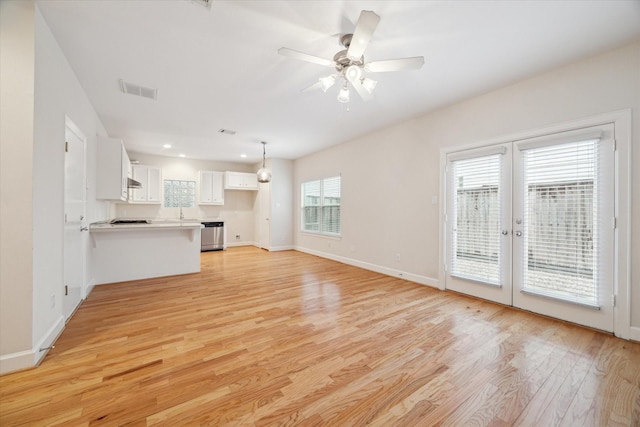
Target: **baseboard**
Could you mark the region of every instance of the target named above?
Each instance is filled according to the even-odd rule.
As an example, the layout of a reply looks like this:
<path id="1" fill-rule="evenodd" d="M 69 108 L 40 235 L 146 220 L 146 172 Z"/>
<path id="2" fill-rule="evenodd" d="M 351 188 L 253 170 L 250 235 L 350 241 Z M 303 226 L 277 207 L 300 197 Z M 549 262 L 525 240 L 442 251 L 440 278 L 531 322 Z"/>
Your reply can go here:
<path id="1" fill-rule="evenodd" d="M 86 289 L 84 298 L 86 301 L 86 299 L 91 293 L 96 285 L 96 283 L 94 279 L 92 279 Z"/>
<path id="2" fill-rule="evenodd" d="M 34 355 L 34 350 L 29 350 L 27 351 L 18 352 L 0 356 L 0 375 L 26 369 L 36 367 Z"/>
<path id="3" fill-rule="evenodd" d="M 272 252 L 281 251 L 294 250 L 294 246 L 275 246 L 277 247 L 272 247 L 268 249 L 268 250 Z"/>
<path id="4" fill-rule="evenodd" d="M 262 248 L 258 242 L 254 242 L 250 244 L 255 247 L 260 249 L 264 249 L 271 252 L 282 251 L 291 250 L 295 250 L 294 246 L 287 245 L 283 246 L 278 246 L 267 248 Z"/>
<path id="5" fill-rule="evenodd" d="M 65 327 L 66 322 L 65 321 L 64 316 L 60 316 L 55 324 L 52 326 L 38 343 L 34 349 L 35 363 L 36 367 L 44 358 L 49 350 L 45 350 L 41 351 L 39 350 L 52 346 L 63 331 Z"/>
<path id="6" fill-rule="evenodd" d="M 40 349 L 52 346 L 64 329 L 65 326 L 64 317 L 60 316 L 53 326 L 49 330 L 45 335 L 33 349 L 0 356 L 0 375 L 21 370 L 32 368 L 37 366 L 47 354 L 48 350 L 40 351 Z"/>
<path id="7" fill-rule="evenodd" d="M 629 338 L 632 340 L 640 342 L 640 327 L 636 326 L 630 326 L 629 331 Z"/>
<path id="8" fill-rule="evenodd" d="M 236 241 L 234 242 L 230 242 L 226 243 L 226 247 L 249 246 L 253 246 L 255 245 L 254 242 Z"/>
<path id="9" fill-rule="evenodd" d="M 346 264 L 394 277 L 396 277 L 423 285 L 438 288 L 439 284 L 438 279 L 428 277 L 419 275 L 366 262 L 336 255 L 310 249 L 296 246 L 293 249 L 306 253 L 329 259 Z"/>

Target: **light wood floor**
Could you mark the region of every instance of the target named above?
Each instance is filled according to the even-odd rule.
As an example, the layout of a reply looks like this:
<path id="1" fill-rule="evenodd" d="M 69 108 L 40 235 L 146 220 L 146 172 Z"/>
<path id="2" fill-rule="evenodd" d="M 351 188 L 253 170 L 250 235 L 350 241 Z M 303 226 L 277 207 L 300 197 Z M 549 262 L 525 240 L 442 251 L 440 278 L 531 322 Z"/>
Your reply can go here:
<path id="1" fill-rule="evenodd" d="M 429 426 L 433 425 L 640 426 L 640 346 L 602 333 L 452 293 L 440 291 L 297 252 L 267 252 L 248 247 L 202 254 L 203 270 L 200 274 L 98 286 L 82 305 L 39 368 L 0 377 L 0 425 L 168 425 L 232 425 Z"/>

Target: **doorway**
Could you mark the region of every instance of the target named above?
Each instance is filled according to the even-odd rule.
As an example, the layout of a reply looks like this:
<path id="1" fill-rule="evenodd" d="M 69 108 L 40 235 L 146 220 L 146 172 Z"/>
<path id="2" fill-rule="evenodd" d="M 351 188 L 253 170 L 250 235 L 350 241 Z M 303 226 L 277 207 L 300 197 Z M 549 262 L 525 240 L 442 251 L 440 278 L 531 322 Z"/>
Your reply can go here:
<path id="1" fill-rule="evenodd" d="M 63 314 L 66 320 L 71 316 L 84 297 L 85 269 L 85 254 L 83 234 L 87 230 L 85 217 L 86 213 L 86 178 L 85 153 L 86 139 L 80 130 L 67 117 L 65 129 L 65 175 L 64 207 L 65 211 L 64 218 L 64 284 L 62 304 Z"/>
<path id="2" fill-rule="evenodd" d="M 613 124 L 592 127 L 447 154 L 445 186 L 445 288 L 606 331 L 614 331 L 613 291 L 614 275 L 614 221 L 615 179 Z"/>

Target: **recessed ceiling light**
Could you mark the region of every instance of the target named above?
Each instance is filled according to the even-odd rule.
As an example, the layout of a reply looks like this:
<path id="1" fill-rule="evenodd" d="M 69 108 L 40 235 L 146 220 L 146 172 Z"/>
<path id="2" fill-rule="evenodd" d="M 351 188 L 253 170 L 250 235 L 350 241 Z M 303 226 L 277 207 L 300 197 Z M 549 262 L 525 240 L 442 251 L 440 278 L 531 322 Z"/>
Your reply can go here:
<path id="1" fill-rule="evenodd" d="M 163 148 L 167 149 L 171 148 L 171 144 L 165 144 L 164 143 Z"/>
<path id="2" fill-rule="evenodd" d="M 245 154 L 241 154 L 240 156 L 241 158 L 245 158 L 248 156 Z"/>
<path id="3" fill-rule="evenodd" d="M 184 158 L 186 157 L 186 155 L 181 153 L 180 155 L 179 153 L 179 157 Z"/>

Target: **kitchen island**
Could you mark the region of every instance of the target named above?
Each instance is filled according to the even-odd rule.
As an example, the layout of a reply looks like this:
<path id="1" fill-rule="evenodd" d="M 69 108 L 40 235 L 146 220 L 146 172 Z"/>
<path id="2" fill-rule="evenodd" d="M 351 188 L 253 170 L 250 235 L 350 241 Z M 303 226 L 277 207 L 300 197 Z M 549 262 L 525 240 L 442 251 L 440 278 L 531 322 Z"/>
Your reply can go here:
<path id="1" fill-rule="evenodd" d="M 144 222 L 115 223 L 107 222 L 94 223 L 90 225 L 91 247 L 91 260 L 95 274 L 95 284 L 101 284 L 200 272 L 201 226 L 200 221 L 170 220 L 151 220 Z"/>

